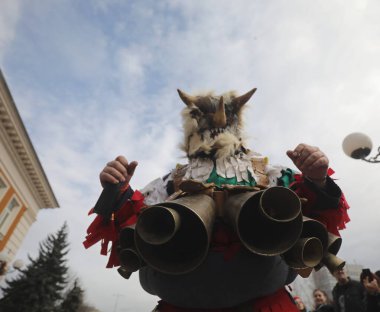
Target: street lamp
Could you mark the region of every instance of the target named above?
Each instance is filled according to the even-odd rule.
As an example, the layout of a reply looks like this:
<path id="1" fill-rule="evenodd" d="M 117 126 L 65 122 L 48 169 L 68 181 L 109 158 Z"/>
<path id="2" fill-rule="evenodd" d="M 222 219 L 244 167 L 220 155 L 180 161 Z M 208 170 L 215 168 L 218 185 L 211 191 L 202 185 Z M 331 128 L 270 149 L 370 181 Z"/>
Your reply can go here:
<path id="1" fill-rule="evenodd" d="M 380 159 L 378 159 L 380 156 L 380 145 L 378 148 L 378 154 L 373 157 L 366 158 L 371 152 L 373 146 L 370 138 L 365 134 L 356 132 L 350 134 L 343 139 L 342 148 L 346 155 L 350 157 L 356 159 L 360 159 L 372 163 L 380 163 Z"/>
<path id="2" fill-rule="evenodd" d="M 12 269 L 8 269 L 8 263 L 6 255 L 4 253 L 0 253 L 0 276 L 5 275 L 12 272 L 21 270 L 24 266 L 24 264 L 23 260 L 19 259 L 15 260 L 12 264 Z"/>

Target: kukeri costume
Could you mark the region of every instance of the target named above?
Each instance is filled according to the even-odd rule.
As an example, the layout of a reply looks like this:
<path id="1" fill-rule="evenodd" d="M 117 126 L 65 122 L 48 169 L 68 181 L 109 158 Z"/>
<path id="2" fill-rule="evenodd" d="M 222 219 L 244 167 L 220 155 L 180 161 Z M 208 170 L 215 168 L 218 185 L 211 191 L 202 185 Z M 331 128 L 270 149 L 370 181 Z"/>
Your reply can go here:
<path id="1" fill-rule="evenodd" d="M 245 105 L 256 90 L 256 88 L 241 96 L 229 93 L 218 96 L 210 94 L 202 96 L 190 96 L 179 90 L 179 95 L 186 106 L 182 113 L 184 124 L 184 142 L 182 148 L 187 154 L 188 164 L 178 166 L 166 176 L 153 181 L 140 191 L 133 191 L 128 185 L 106 186 L 94 210 L 98 215 L 90 226 L 84 244 L 86 248 L 102 240 L 101 254 L 106 255 L 108 251 L 108 243 L 112 242 L 110 257 L 107 267 L 120 266 L 118 272 L 126 278 L 139 269 L 140 285 L 149 293 L 161 298 L 158 311 L 298 311 L 283 287 L 292 282 L 298 273 L 307 277 L 313 269 L 325 265 L 332 269 L 345 263 L 336 256 L 341 243 L 338 230 L 343 229 L 349 220 L 347 213 L 348 206 L 341 191 L 331 178 L 327 177 L 326 187 L 321 189 L 304 177 L 288 168 L 268 164 L 267 158 L 249 150 L 244 143 L 241 114 Z"/>

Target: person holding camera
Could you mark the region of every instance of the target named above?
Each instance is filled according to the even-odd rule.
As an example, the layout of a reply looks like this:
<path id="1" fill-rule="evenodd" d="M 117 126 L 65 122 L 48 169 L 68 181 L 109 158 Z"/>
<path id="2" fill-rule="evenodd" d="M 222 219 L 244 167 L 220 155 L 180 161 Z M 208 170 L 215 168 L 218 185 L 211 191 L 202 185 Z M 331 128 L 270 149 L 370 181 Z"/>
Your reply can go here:
<path id="1" fill-rule="evenodd" d="M 373 273 L 368 269 L 364 269 L 361 275 L 361 281 L 363 285 L 366 290 L 367 312 L 380 312 L 380 271 L 375 272 L 377 273 Z"/>

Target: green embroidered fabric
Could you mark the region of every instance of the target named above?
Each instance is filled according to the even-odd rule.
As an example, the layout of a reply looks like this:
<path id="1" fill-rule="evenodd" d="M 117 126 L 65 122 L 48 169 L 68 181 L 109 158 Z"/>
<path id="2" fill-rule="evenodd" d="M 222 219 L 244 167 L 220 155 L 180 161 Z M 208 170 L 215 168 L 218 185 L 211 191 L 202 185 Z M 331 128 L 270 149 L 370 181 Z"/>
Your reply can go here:
<path id="1" fill-rule="evenodd" d="M 295 181 L 295 176 L 294 178 L 295 173 L 294 171 L 288 168 L 286 169 L 281 171 L 282 176 L 279 179 L 278 177 L 277 185 L 282 186 L 289 188 L 290 184 Z"/>
<path id="2" fill-rule="evenodd" d="M 254 186 L 257 184 L 256 182 L 249 171 L 248 170 L 248 174 L 249 182 L 244 180 L 240 182 L 238 182 L 236 177 L 230 178 L 225 178 L 218 175 L 216 171 L 215 165 L 209 177 L 206 182 L 209 183 L 213 183 L 217 186 L 220 187 L 224 184 L 231 185 L 237 185 Z"/>
<path id="3" fill-rule="evenodd" d="M 240 182 L 238 182 L 236 177 L 230 178 L 225 178 L 218 175 L 216 171 L 216 167 L 214 167 L 209 177 L 206 182 L 207 183 L 213 183 L 217 186 L 220 187 L 225 184 L 232 185 L 237 185 L 254 186 L 257 184 L 255 180 L 252 176 L 250 172 L 248 170 L 248 174 L 249 182 L 244 180 Z M 295 175 L 296 174 L 292 169 L 288 168 L 286 169 L 281 171 L 282 176 L 277 180 L 277 185 L 279 186 L 283 186 L 288 188 L 295 180 L 294 174 Z"/>

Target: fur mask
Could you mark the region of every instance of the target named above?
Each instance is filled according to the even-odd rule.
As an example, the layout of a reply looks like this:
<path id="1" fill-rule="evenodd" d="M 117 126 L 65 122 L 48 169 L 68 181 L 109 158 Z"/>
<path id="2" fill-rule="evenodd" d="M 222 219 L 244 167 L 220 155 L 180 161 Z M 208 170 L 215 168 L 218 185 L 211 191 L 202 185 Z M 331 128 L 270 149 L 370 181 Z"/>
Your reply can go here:
<path id="1" fill-rule="evenodd" d="M 186 153 L 189 158 L 203 157 L 207 158 L 216 159 L 232 156 L 245 151 L 242 135 L 242 119 L 241 114 L 244 106 L 257 89 L 255 88 L 242 96 L 238 96 L 233 92 L 231 92 L 216 96 L 211 93 L 204 95 L 193 96 L 185 94 L 182 90 L 178 90 L 179 96 L 186 105 L 186 107 L 182 112 L 184 132 L 184 142 L 181 147 Z"/>

